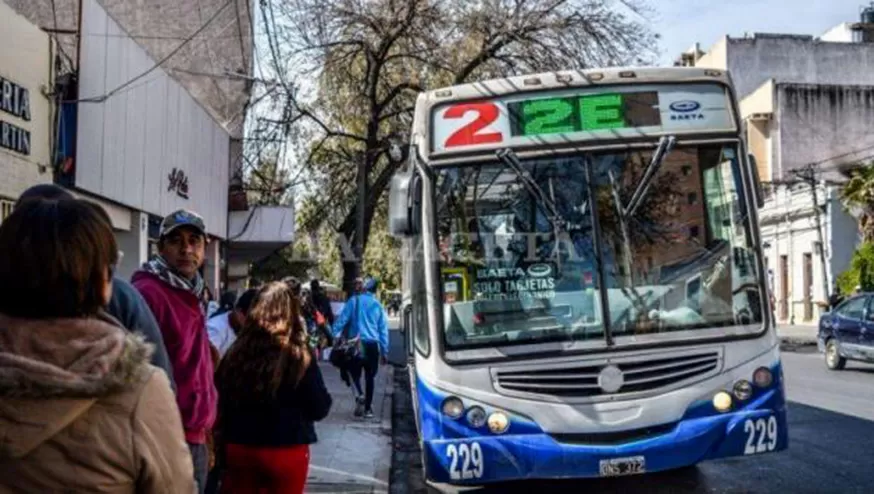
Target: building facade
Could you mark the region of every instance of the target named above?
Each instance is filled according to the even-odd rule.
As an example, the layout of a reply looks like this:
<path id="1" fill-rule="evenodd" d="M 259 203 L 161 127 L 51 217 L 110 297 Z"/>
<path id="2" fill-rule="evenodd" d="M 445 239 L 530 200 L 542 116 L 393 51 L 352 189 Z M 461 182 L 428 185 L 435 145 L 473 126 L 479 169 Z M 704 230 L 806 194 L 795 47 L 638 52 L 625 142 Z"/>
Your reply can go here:
<path id="1" fill-rule="evenodd" d="M 0 43 L 4 48 L 0 53 L 0 177 L 0 222 L 8 216 L 21 192 L 33 185 L 52 181 L 51 162 L 53 120 L 56 111 L 50 95 L 53 87 L 55 46 L 50 37 L 27 19 L 19 15 L 0 0 Z"/>
<path id="2" fill-rule="evenodd" d="M 55 149 L 55 181 L 70 189 L 75 195 L 102 205 L 111 216 L 123 256 L 118 275 L 128 277 L 155 251 L 160 218 L 179 207 L 194 210 L 204 217 L 210 239 L 203 274 L 214 295 L 229 288 L 229 277 L 236 288 L 244 285 L 250 263 L 292 241 L 294 212 L 288 207 L 281 214 L 262 212 L 234 199 L 242 185 L 244 133 L 253 78 L 253 0 L 152 0 L 143 3 L 118 0 L 6 0 L 14 9 L 56 37 L 66 75 L 60 78 L 58 93 L 63 93 Z M 259 219 L 243 223 L 242 229 L 231 230 L 232 217 L 244 215 Z"/>
<path id="3" fill-rule="evenodd" d="M 73 168 L 65 170 L 64 181 L 82 193 L 126 209 L 131 220 L 114 225 L 124 256 L 118 274 L 127 277 L 148 258 L 156 241 L 157 229 L 162 216 L 182 207 L 203 215 L 210 239 L 204 275 L 214 293 L 220 289 L 220 242 L 227 237 L 227 198 L 230 151 L 230 135 L 181 84 L 169 76 L 121 27 L 96 0 L 82 0 L 81 30 L 92 35 L 83 37 L 79 46 L 77 127 Z"/>
<path id="4" fill-rule="evenodd" d="M 859 238 L 856 219 L 842 207 L 838 193 L 849 168 L 874 159 L 874 81 L 874 27 L 869 23 L 842 23 L 818 38 L 810 36 L 759 34 L 742 38 L 724 37 L 705 53 L 696 46 L 680 57 L 676 64 L 729 70 L 735 85 L 750 152 L 754 157 L 760 176 L 765 185 L 766 200 L 760 214 L 766 259 L 777 321 L 791 324 L 815 324 L 834 286 L 836 277 L 848 267 Z"/>

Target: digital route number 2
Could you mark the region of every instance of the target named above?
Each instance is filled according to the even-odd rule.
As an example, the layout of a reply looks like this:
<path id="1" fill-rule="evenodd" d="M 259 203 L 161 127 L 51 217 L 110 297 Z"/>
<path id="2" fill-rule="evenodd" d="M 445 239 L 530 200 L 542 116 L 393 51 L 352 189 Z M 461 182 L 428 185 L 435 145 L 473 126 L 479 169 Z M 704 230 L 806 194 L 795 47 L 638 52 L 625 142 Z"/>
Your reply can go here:
<path id="1" fill-rule="evenodd" d="M 476 112 L 478 118 L 454 132 L 445 142 L 445 148 L 483 144 L 500 143 L 503 139 L 502 132 L 480 132 L 485 128 L 497 120 L 500 112 L 496 104 L 485 102 L 470 103 L 455 105 L 446 110 L 444 114 L 444 119 L 461 119 L 469 112 Z"/>
<path id="2" fill-rule="evenodd" d="M 483 455 L 481 447 L 478 442 L 474 442 L 469 445 L 467 443 L 453 444 L 447 445 L 446 454 L 450 461 L 449 472 L 452 480 L 460 480 L 477 479 L 481 478 L 484 472 Z"/>

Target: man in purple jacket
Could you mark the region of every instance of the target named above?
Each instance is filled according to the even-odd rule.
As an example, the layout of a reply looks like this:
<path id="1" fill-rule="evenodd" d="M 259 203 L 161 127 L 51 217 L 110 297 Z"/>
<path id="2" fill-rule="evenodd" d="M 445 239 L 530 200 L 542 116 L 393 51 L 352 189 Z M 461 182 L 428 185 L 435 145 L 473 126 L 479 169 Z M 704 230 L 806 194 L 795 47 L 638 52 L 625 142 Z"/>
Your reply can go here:
<path id="1" fill-rule="evenodd" d="M 203 220 L 198 214 L 184 210 L 179 210 L 165 217 L 161 224 L 158 244 L 159 254 L 143 265 L 132 277 L 132 284 L 139 290 L 158 322 L 170 359 L 177 388 L 177 403 L 180 410 L 186 438 L 192 455 L 196 480 L 201 493 L 205 491 L 208 468 L 207 431 L 212 428 L 216 415 L 217 394 L 213 377 L 214 373 L 205 321 L 205 308 L 201 300 L 205 284 L 199 272 L 204 260 L 207 237 Z"/>

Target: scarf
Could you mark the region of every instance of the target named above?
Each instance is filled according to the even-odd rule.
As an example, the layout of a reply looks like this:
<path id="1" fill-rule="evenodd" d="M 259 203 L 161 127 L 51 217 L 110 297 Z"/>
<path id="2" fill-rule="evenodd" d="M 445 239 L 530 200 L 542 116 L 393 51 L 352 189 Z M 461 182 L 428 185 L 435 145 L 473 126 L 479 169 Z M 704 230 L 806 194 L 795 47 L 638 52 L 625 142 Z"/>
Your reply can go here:
<path id="1" fill-rule="evenodd" d="M 205 282 L 199 272 L 192 281 L 181 276 L 171 269 L 162 256 L 157 255 L 143 265 L 143 270 L 156 276 L 166 283 L 175 288 L 188 291 L 194 294 L 200 302 L 201 307 L 204 312 L 206 311 L 206 305 L 202 301 L 202 296 L 205 289 Z"/>

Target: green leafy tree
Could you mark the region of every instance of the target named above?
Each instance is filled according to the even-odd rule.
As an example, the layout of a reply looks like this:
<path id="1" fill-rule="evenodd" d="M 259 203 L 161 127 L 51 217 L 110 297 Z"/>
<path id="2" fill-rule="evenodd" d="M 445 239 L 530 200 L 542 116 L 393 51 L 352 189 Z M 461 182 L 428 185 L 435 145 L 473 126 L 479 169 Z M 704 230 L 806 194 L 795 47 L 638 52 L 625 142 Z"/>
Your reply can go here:
<path id="1" fill-rule="evenodd" d="M 399 242 L 389 235 L 387 228 L 387 206 L 384 200 L 377 210 L 374 220 L 374 224 L 365 254 L 363 266 L 366 274 L 377 276 L 380 280 L 383 289 L 400 289 L 401 275 L 401 268 Z"/>
<path id="2" fill-rule="evenodd" d="M 848 172 L 849 180 L 841 189 L 840 196 L 845 208 L 851 212 L 855 211 L 859 213 L 859 228 L 865 242 L 874 242 L 874 166 L 870 165 L 852 169 Z"/>
<path id="3" fill-rule="evenodd" d="M 318 261 L 305 241 L 298 238 L 293 244 L 277 251 L 263 259 L 253 264 L 250 275 L 256 284 L 271 281 L 277 281 L 287 276 L 294 276 L 302 280 L 307 280 L 318 267 Z"/>
<path id="4" fill-rule="evenodd" d="M 262 3 L 273 71 L 281 80 L 286 101 L 275 124 L 297 143 L 299 162 L 312 174 L 310 207 L 302 208 L 302 230 L 315 230 L 325 222 L 332 223 L 340 242 L 367 245 L 376 213 L 392 177 L 403 161 L 389 158 L 392 144 L 408 141 L 416 95 L 423 90 L 488 78 L 542 71 L 650 63 L 654 58 L 655 37 L 648 26 L 648 9 L 642 0 L 547 0 L 485 1 L 379 0 L 364 2 L 352 0 L 267 0 Z M 358 231 L 355 183 L 367 183 L 363 231 Z M 344 255 L 343 276 L 345 286 L 357 275 L 357 263 Z M 305 91 L 315 81 L 317 88 Z"/>
<path id="5" fill-rule="evenodd" d="M 286 167 L 280 167 L 276 153 L 262 158 L 253 166 L 249 170 L 245 182 L 245 189 L 249 206 L 257 205 L 268 206 L 291 205 L 291 183 L 290 170 Z"/>
<path id="6" fill-rule="evenodd" d="M 855 251 L 849 268 L 837 277 L 837 286 L 841 294 L 846 295 L 852 294 L 858 285 L 864 291 L 874 291 L 874 243 L 869 242 L 865 242 Z"/>

